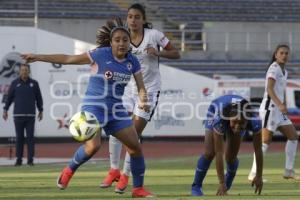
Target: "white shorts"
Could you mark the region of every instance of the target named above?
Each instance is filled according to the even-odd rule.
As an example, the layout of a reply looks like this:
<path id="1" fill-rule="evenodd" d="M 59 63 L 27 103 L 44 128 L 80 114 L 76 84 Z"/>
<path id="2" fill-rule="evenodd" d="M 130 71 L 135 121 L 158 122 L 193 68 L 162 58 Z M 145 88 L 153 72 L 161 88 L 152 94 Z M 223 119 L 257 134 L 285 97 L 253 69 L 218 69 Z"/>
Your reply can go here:
<path id="1" fill-rule="evenodd" d="M 262 127 L 267 129 L 270 131 L 274 132 L 276 131 L 278 127 L 286 125 L 291 125 L 292 123 L 289 118 L 280 111 L 277 107 L 274 107 L 269 110 L 261 110 L 259 111 L 259 115 L 262 121 Z"/>
<path id="2" fill-rule="evenodd" d="M 148 121 L 151 121 L 151 119 L 155 111 L 156 105 L 157 107 L 160 91 L 156 91 L 158 92 L 149 92 L 148 95 L 148 102 L 150 106 L 150 111 L 148 112 L 146 112 L 138 107 L 139 103 L 139 98 L 137 94 L 134 94 L 126 91 L 122 97 L 123 104 L 127 111 Z"/>

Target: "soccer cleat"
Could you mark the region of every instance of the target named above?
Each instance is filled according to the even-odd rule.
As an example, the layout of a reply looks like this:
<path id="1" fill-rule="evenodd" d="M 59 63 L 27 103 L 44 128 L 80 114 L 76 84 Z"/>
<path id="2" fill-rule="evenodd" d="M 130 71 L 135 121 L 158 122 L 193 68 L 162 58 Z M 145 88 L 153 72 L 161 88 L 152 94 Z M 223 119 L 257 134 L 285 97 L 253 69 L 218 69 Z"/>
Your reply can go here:
<path id="1" fill-rule="evenodd" d="M 57 187 L 61 189 L 62 190 L 66 189 L 71 179 L 74 174 L 74 173 L 69 167 L 65 167 L 62 172 L 58 179 L 57 180 Z"/>
<path id="2" fill-rule="evenodd" d="M 235 176 L 236 172 L 227 172 L 225 176 L 225 184 L 228 191 L 231 187 Z"/>
<path id="3" fill-rule="evenodd" d="M 285 171 L 283 175 L 283 178 L 288 179 L 300 180 L 300 174 L 296 173 L 292 168 L 291 170 L 285 169 Z"/>
<path id="4" fill-rule="evenodd" d="M 124 174 L 123 173 L 120 177 L 120 178 L 116 186 L 115 191 L 117 193 L 122 194 L 124 193 L 126 188 L 128 185 L 129 176 L 128 176 Z"/>
<path id="5" fill-rule="evenodd" d="M 193 184 L 191 191 L 191 195 L 194 196 L 203 196 L 204 194 L 202 190 L 202 187 L 194 185 Z"/>
<path id="6" fill-rule="evenodd" d="M 21 166 L 22 164 L 22 160 L 16 160 L 15 164 L 13 165 L 15 166 L 18 167 L 16 166 Z"/>
<path id="7" fill-rule="evenodd" d="M 117 181 L 115 182 L 119 181 L 120 175 L 120 170 L 118 169 L 110 169 L 108 174 L 104 180 L 100 185 L 101 188 L 107 188 L 111 186 L 113 182 Z"/>
<path id="8" fill-rule="evenodd" d="M 154 195 L 150 192 L 145 190 L 144 187 L 139 187 L 137 188 L 133 188 L 132 191 L 132 198 L 154 198 Z"/>

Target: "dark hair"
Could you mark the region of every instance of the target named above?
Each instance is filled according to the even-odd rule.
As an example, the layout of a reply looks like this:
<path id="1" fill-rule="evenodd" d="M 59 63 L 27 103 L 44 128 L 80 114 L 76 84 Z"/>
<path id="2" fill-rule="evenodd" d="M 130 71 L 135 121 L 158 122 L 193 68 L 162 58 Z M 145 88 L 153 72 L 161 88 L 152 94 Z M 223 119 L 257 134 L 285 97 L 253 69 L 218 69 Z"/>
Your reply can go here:
<path id="1" fill-rule="evenodd" d="M 146 14 L 145 7 L 142 5 L 138 3 L 134 3 L 136 4 L 132 4 L 128 9 L 128 11 L 132 9 L 134 9 L 139 10 L 142 14 L 143 18 L 145 22 L 143 25 L 143 28 L 147 28 L 152 29 L 153 27 L 152 23 L 146 21 Z"/>
<path id="2" fill-rule="evenodd" d="M 236 103 L 232 103 L 224 107 L 222 111 L 223 116 L 227 118 L 233 117 L 240 116 L 246 119 L 251 118 L 253 113 L 252 112 L 250 103 L 246 100 L 244 99 L 241 101 Z"/>
<path id="3" fill-rule="evenodd" d="M 106 24 L 97 30 L 96 39 L 96 45 L 101 48 L 102 47 L 107 47 L 111 46 L 110 44 L 113 34 L 116 30 L 122 30 L 128 34 L 128 35 L 130 39 L 130 34 L 128 29 L 127 28 L 124 24 L 120 17 L 116 17 L 116 18 L 107 21 Z"/>
<path id="4" fill-rule="evenodd" d="M 286 49 L 290 50 L 290 47 L 286 44 L 281 44 L 277 45 L 277 46 L 274 52 L 273 53 L 272 58 L 268 66 L 269 67 L 275 60 L 276 62 L 276 54 L 280 48 L 288 48 Z"/>

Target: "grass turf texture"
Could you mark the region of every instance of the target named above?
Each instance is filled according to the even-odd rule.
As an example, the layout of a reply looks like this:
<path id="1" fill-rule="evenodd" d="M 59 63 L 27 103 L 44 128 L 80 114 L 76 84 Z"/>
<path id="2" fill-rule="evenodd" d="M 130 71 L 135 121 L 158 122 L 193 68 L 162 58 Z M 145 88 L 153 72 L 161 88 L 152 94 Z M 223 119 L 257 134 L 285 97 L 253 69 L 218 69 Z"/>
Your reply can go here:
<path id="1" fill-rule="evenodd" d="M 54 200 L 85 199 L 89 200 L 93 199 L 97 200 L 102 199 L 108 200 L 113 199 L 131 199 L 130 186 L 125 194 L 121 195 L 114 193 L 114 187 L 106 189 L 100 189 L 98 186 L 106 174 L 108 169 L 108 161 L 97 161 L 96 163 L 90 162 L 82 166 L 77 172 L 70 183 L 69 188 L 63 191 L 56 188 L 56 179 L 65 164 L 46 164 L 36 165 L 32 168 L 25 165 L 21 167 L 14 167 L 0 166 L 0 199 L 11 200 Z M 283 152 L 279 154 L 268 154 L 265 161 L 264 176 L 268 181 L 264 186 L 262 195 L 258 196 L 254 194 L 254 190 L 247 181 L 247 177 L 252 160 L 252 155 L 240 155 L 240 166 L 235 180 L 228 196 L 221 199 L 241 199 L 245 200 L 252 199 L 282 199 L 287 200 L 300 198 L 300 181 L 286 180 L 282 178 L 283 169 L 285 160 Z M 197 199 L 199 198 L 190 196 L 190 186 L 193 180 L 194 170 L 198 157 L 189 157 L 187 158 L 165 159 L 147 160 L 147 169 L 145 182 L 147 188 L 157 195 L 158 199 L 180 200 L 187 199 Z M 218 185 L 214 162 L 213 162 L 204 182 L 203 190 L 206 195 L 201 199 L 220 199 L 215 195 Z M 299 163 L 296 168 L 300 172 Z M 299 155 L 296 160 L 300 159 Z"/>

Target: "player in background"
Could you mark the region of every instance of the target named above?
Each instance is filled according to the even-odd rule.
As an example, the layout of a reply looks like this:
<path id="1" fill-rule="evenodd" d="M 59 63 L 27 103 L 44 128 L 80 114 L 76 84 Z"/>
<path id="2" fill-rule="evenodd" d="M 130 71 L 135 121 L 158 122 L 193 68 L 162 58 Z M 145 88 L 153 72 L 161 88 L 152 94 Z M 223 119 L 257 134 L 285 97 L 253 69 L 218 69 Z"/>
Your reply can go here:
<path id="1" fill-rule="evenodd" d="M 150 112 L 146 112 L 143 110 L 138 108 L 139 101 L 136 88 L 136 84 L 133 79 L 129 83 L 126 88 L 123 98 L 124 105 L 131 114 L 133 114 L 133 122 L 138 135 L 141 135 L 148 122 L 151 120 L 158 102 L 159 95 L 161 88 L 161 78 L 159 70 L 159 58 L 162 57 L 172 59 L 179 59 L 180 55 L 178 51 L 163 33 L 155 29 L 152 29 L 152 25 L 146 21 L 146 13 L 144 7 L 140 4 L 134 4 L 129 7 L 127 15 L 127 23 L 130 30 L 131 43 L 132 53 L 137 56 L 138 59 L 141 64 L 141 67 L 143 78 L 148 95 L 148 100 L 150 107 Z M 115 190 L 118 193 L 123 193 L 127 187 L 130 174 L 130 157 L 128 153 L 126 153 L 123 170 L 121 174 L 119 168 L 122 145 L 116 137 L 110 136 L 109 140 L 110 162 L 110 169 L 106 177 L 101 184 L 100 187 L 105 188 L 110 187 L 114 181 L 118 181 Z M 160 51 L 160 46 L 164 50 Z"/>
<path id="2" fill-rule="evenodd" d="M 91 64 L 91 75 L 86 93 L 81 110 L 93 113 L 97 118 L 101 126 L 107 135 L 113 135 L 121 141 L 126 147 L 131 159 L 131 172 L 133 175 L 133 181 L 132 198 L 154 197 L 151 193 L 145 190 L 143 186 L 145 167 L 144 159 L 140 143 L 131 118 L 128 114 L 127 110 L 123 107 L 122 98 L 125 87 L 133 74 L 136 84 L 140 101 L 138 107 L 146 112 L 150 110 L 147 104 L 147 94 L 144 85 L 140 65 L 136 57 L 129 52 L 130 42 L 130 33 L 119 18 L 116 19 L 109 22 L 98 31 L 97 40 L 98 47 L 95 49 L 80 55 L 71 55 L 55 54 L 51 55 L 31 54 L 26 54 L 22 57 L 28 62 L 32 62 L 39 61 L 64 64 Z M 99 133 L 93 138 L 78 148 L 68 166 L 64 168 L 60 176 L 57 181 L 57 186 L 61 189 L 65 189 L 74 174 L 79 167 L 88 160 L 99 150 L 101 143 L 101 134 Z"/>
<path id="3" fill-rule="evenodd" d="M 253 145 L 257 161 L 257 167 L 256 176 L 252 182 L 252 186 L 255 186 L 255 193 L 260 194 L 263 186 L 262 177 L 263 159 L 261 147 L 262 142 L 261 135 L 261 121 L 254 115 L 250 105 L 245 99 L 237 95 L 224 95 L 212 101 L 212 102 L 208 109 L 207 118 L 205 121 L 205 153 L 199 158 L 195 172 L 195 175 L 191 190 L 191 196 L 200 196 L 204 195 L 202 188 L 202 184 L 208 170 L 212 161 L 215 156 L 217 174 L 219 181 L 219 186 L 216 195 L 221 195 L 219 196 L 227 195 L 227 192 L 231 187 L 239 165 L 239 161 L 237 155 L 239 151 L 242 138 L 246 131 L 253 131 Z M 224 153 L 227 166 L 226 174 L 224 176 Z M 226 138 L 226 147 L 224 148 L 225 145 L 224 138 Z"/>
<path id="4" fill-rule="evenodd" d="M 296 130 L 294 126 L 287 116 L 288 111 L 287 110 L 285 99 L 285 92 L 288 73 L 285 68 L 285 64 L 287 63 L 290 50 L 288 45 L 283 44 L 277 46 L 273 54 L 273 56 L 266 74 L 265 90 L 263 99 L 260 107 L 259 112 L 263 127 L 262 132 L 262 148 L 263 154 L 266 154 L 268 148 L 271 142 L 273 133 L 277 130 L 281 132 L 288 139 L 286 143 L 285 151 L 286 155 L 285 170 L 282 178 L 291 179 L 300 180 L 300 175 L 294 172 L 294 166 L 297 149 L 298 137 Z M 256 169 L 255 156 L 254 156 L 252 168 L 249 174 L 248 178 L 251 182 L 255 176 Z"/>

